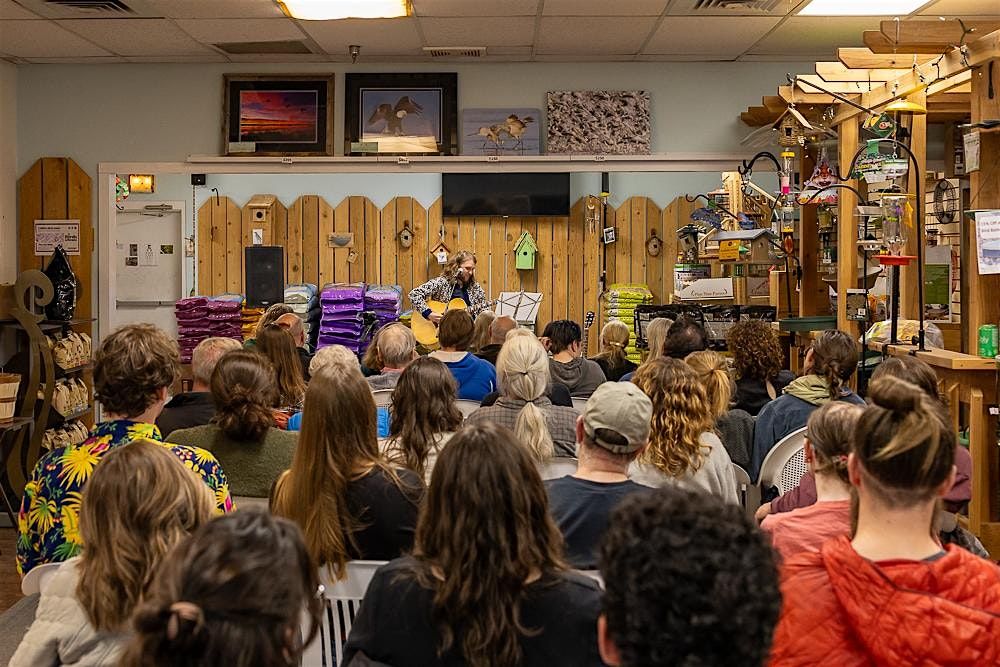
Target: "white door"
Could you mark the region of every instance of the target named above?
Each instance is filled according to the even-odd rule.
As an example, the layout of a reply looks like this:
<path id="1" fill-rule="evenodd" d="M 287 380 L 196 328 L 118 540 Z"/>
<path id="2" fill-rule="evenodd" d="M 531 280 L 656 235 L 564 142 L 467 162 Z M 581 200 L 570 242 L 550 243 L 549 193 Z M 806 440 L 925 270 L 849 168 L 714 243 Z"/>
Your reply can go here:
<path id="1" fill-rule="evenodd" d="M 155 324 L 173 336 L 177 333 L 173 304 L 183 295 L 183 212 L 178 208 L 166 211 L 153 211 L 130 208 L 117 212 L 114 228 L 115 246 L 111 267 L 115 282 L 115 300 L 112 306 L 113 327 L 140 322 Z"/>

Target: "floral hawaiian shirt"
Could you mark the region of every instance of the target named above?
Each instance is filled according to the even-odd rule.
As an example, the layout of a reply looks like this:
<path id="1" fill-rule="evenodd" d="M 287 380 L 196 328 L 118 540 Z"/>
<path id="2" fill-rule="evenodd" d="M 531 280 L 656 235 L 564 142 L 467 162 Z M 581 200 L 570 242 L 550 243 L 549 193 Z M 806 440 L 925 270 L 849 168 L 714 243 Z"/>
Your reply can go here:
<path id="1" fill-rule="evenodd" d="M 162 442 L 160 431 L 155 425 L 124 420 L 99 423 L 83 443 L 50 451 L 38 461 L 25 487 L 18 518 L 17 569 L 22 576 L 36 566 L 50 562 L 62 562 L 79 554 L 82 546 L 78 521 L 83 489 L 103 455 L 112 449 L 138 439 L 146 439 Z M 226 477 L 219 463 L 210 453 L 199 448 L 161 443 L 176 455 L 184 465 L 200 476 L 213 492 L 219 512 L 230 512 L 233 506 Z"/>

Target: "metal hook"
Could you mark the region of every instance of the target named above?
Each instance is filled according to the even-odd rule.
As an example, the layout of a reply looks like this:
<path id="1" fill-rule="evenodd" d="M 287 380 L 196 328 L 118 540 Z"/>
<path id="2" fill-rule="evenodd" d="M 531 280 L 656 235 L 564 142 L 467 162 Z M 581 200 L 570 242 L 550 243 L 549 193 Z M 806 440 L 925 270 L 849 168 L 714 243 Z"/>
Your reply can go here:
<path id="1" fill-rule="evenodd" d="M 216 203 L 217 206 L 221 205 L 220 203 L 220 199 L 219 192 L 218 188 L 212 188 L 211 190 L 215 193 Z"/>

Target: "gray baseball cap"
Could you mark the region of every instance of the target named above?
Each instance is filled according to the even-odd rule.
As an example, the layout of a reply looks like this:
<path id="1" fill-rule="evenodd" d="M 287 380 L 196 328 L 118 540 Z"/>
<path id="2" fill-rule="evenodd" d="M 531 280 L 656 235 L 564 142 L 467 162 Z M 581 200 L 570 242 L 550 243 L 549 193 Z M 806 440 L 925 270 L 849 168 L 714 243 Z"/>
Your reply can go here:
<path id="1" fill-rule="evenodd" d="M 635 452 L 644 446 L 649 438 L 652 409 L 651 400 L 632 382 L 605 382 L 599 386 L 587 401 L 583 414 L 584 430 L 588 438 L 600 446 L 614 453 L 622 454 Z M 619 434 L 628 444 L 609 443 L 596 435 L 599 428 Z"/>

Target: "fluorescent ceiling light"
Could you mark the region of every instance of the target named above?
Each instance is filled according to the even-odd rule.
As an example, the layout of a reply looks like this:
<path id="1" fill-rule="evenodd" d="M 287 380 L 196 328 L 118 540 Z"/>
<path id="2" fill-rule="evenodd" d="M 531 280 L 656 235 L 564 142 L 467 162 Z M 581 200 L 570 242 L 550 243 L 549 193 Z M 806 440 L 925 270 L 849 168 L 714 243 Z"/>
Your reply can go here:
<path id="1" fill-rule="evenodd" d="M 393 18 L 409 16 L 409 0 L 277 0 L 287 15 L 293 18 L 305 20 L 331 20 L 351 18 Z"/>
<path id="2" fill-rule="evenodd" d="M 801 16 L 903 16 L 908 15 L 927 4 L 929 0 L 813 0 L 797 14 Z"/>

